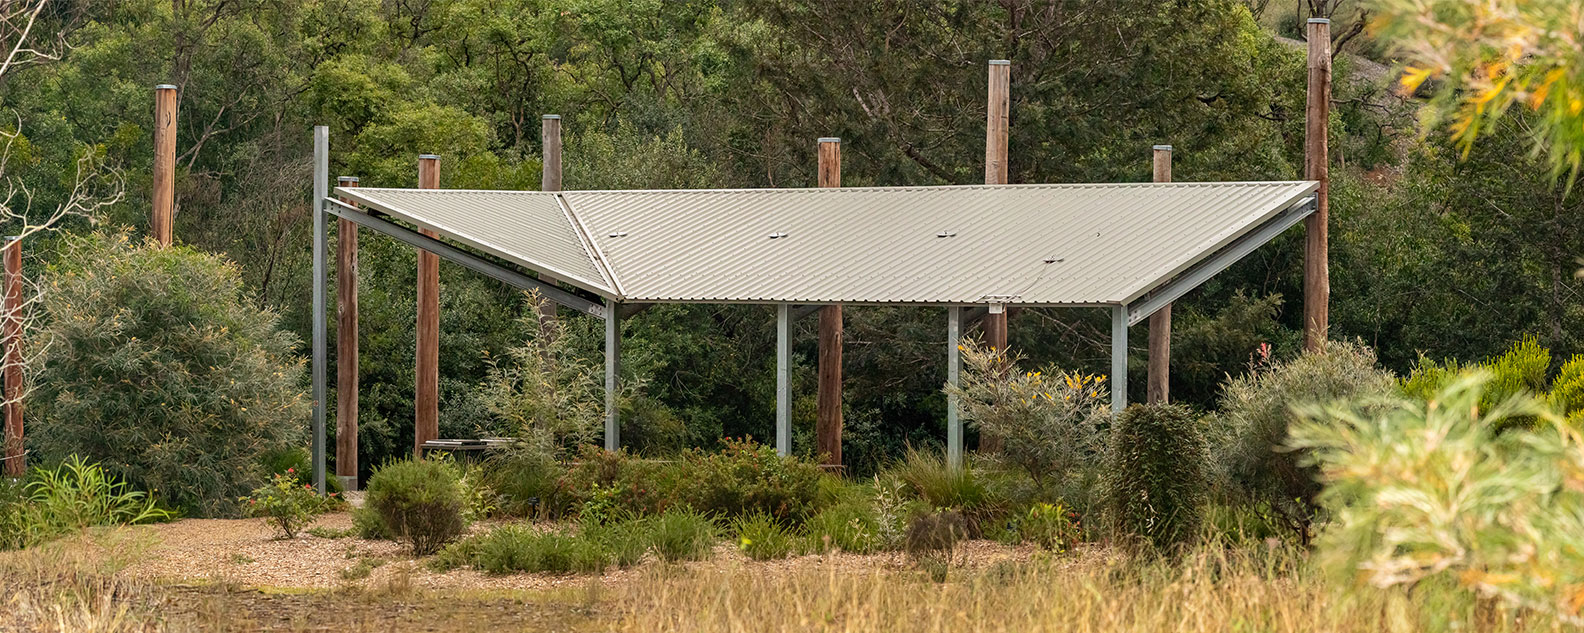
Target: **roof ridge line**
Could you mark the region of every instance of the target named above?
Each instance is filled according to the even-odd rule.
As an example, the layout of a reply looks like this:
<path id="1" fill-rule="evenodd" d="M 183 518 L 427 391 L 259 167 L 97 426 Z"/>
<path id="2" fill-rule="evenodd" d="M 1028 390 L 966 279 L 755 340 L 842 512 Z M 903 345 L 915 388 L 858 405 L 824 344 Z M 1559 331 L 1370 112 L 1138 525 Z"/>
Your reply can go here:
<path id="1" fill-rule="evenodd" d="M 573 212 L 572 205 L 565 197 L 562 192 L 554 192 L 555 199 L 581 241 L 585 250 L 616 293 L 618 302 L 626 298 L 626 293 L 608 260 L 593 238 L 592 234 L 579 216 Z"/>

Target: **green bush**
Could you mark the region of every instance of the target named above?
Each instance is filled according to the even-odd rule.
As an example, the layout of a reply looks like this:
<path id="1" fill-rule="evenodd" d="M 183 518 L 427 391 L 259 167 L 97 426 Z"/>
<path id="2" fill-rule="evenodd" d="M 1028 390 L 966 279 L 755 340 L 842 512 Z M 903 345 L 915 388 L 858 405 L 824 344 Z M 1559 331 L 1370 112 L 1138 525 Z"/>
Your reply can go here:
<path id="1" fill-rule="evenodd" d="M 1176 548 L 1198 535 L 1201 508 L 1205 502 L 1209 485 L 1205 472 L 1208 447 L 1198 421 L 1188 409 L 1180 405 L 1132 405 L 1119 416 L 1112 431 L 1112 441 L 1105 470 L 1107 506 L 1113 532 L 1122 540 L 1145 544 L 1163 550 Z"/>
<path id="2" fill-rule="evenodd" d="M 791 555 L 794 549 L 795 535 L 769 515 L 760 513 L 736 519 L 733 523 L 733 530 L 737 535 L 739 548 L 748 556 L 755 560 L 769 560 L 785 558 Z"/>
<path id="3" fill-rule="evenodd" d="M 715 541 L 715 528 L 708 516 L 692 510 L 673 508 L 650 520 L 650 543 L 655 554 L 665 562 L 674 562 L 706 559 L 712 554 Z"/>
<path id="4" fill-rule="evenodd" d="M 25 483 L 0 481 L 0 529 L 0 550 L 28 547 L 74 531 L 97 526 L 126 525 L 169 520 L 173 514 L 159 507 L 152 496 L 133 488 L 98 465 L 74 455 L 57 468 L 33 468 Z"/>
<path id="5" fill-rule="evenodd" d="M 639 458 L 624 450 L 612 452 L 595 447 L 584 447 L 578 460 L 565 474 L 557 486 L 556 507 L 551 511 L 554 516 L 581 512 L 592 500 L 640 516 L 659 514 L 682 500 L 682 484 L 688 475 L 684 462 L 662 463 Z M 596 494 L 603 499 L 595 500 Z"/>
<path id="6" fill-rule="evenodd" d="M 827 507 L 808 519 L 803 526 L 804 551 L 812 553 L 824 553 L 835 550 L 853 553 L 868 553 L 882 549 L 881 529 L 873 507 L 863 502 L 848 502 Z"/>
<path id="7" fill-rule="evenodd" d="M 296 337 L 278 328 L 278 317 L 245 295 L 237 268 L 221 257 L 181 246 L 166 248 L 133 244 L 125 232 L 69 238 L 69 253 L 46 271 L 41 301 L 49 345 L 44 349 L 29 404 L 41 413 L 28 439 L 46 464 L 78 453 L 138 489 L 148 490 L 187 513 L 202 516 L 236 515 L 239 498 L 264 482 L 263 454 L 294 444 L 306 428 L 309 412 Z"/>
<path id="8" fill-rule="evenodd" d="M 961 509 L 967 511 L 982 510 L 994 505 L 990 489 L 969 462 L 958 468 L 951 468 L 940 453 L 918 451 L 910 447 L 907 451 L 905 459 L 886 473 L 904 483 L 908 492 L 931 507 Z"/>
<path id="9" fill-rule="evenodd" d="M 365 502 L 377 515 L 392 538 L 410 545 L 415 555 L 422 556 L 434 553 L 461 534 L 465 528 L 463 495 L 452 467 L 442 462 L 433 460 L 405 460 L 388 464 L 376 470 L 368 483 Z"/>
<path id="10" fill-rule="evenodd" d="M 1009 357 L 971 341 L 962 347 L 964 367 L 960 386 L 947 386 L 946 393 L 957 398 L 964 418 L 972 423 L 982 432 L 1002 439 L 1001 457 L 1021 468 L 1042 488 L 1059 487 L 1090 470 L 1104 446 L 1104 428 L 1111 415 L 1105 405 L 1107 391 L 1104 378 L 1065 371 L 1052 367 L 1037 371 L 1024 371 L 1018 367 L 1021 357 Z"/>
<path id="11" fill-rule="evenodd" d="M 297 479 L 295 469 L 289 467 L 286 472 L 274 475 L 271 483 L 254 490 L 251 495 L 242 500 L 250 516 L 267 518 L 284 538 L 291 539 L 318 514 L 334 506 L 338 500 L 335 496 L 323 498 L 316 493 L 311 485 L 302 483 Z"/>
<path id="12" fill-rule="evenodd" d="M 367 540 L 396 540 L 384 522 L 379 513 L 366 506 L 354 509 L 352 513 L 353 526 L 352 531 L 359 538 Z"/>
<path id="13" fill-rule="evenodd" d="M 1077 545 L 1082 535 L 1077 513 L 1059 504 L 1036 503 L 1016 522 L 1016 532 L 1020 541 L 1032 543 L 1044 549 L 1057 553 L 1066 552 Z"/>
<path id="14" fill-rule="evenodd" d="M 583 522 L 580 535 L 599 543 L 608 556 L 612 564 L 619 568 L 625 568 L 638 564 L 650 548 L 650 533 L 648 520 L 630 518 L 626 520 L 598 523 Z"/>
<path id="15" fill-rule="evenodd" d="M 499 511 L 508 516 L 537 519 L 559 518 L 563 514 L 567 504 L 561 485 L 568 471 L 547 452 L 524 444 L 493 452 L 485 460 L 481 475 L 482 482 L 496 492 Z"/>
<path id="16" fill-rule="evenodd" d="M 1579 587 L 1584 587 L 1584 467 L 1584 444 L 1579 433 L 1531 394 L 1520 393 L 1489 408 L 1481 407 L 1490 373 L 1481 370 L 1458 378 L 1428 399 L 1363 399 L 1302 409 L 1307 421 L 1294 427 L 1290 445 L 1306 450 L 1319 468 L 1326 487 L 1321 499 L 1333 520 L 1318 544 L 1316 560 L 1354 591 L 1376 595 L 1383 591 L 1406 594 L 1427 586 L 1455 587 L 1463 600 L 1502 603 L 1517 613 L 1537 611 L 1569 618 L 1580 617 Z M 1497 432 L 1513 419 L 1533 419 L 1535 423 Z"/>
<path id="17" fill-rule="evenodd" d="M 1574 418 L 1584 411 L 1584 355 L 1575 355 L 1562 365 L 1556 378 L 1552 383 L 1549 399 L 1549 403 L 1556 412 L 1568 418 Z"/>
<path id="18" fill-rule="evenodd" d="M 1301 543 L 1307 544 L 1312 536 L 1311 527 L 1318 509 L 1314 499 L 1321 489 L 1314 468 L 1305 465 L 1307 457 L 1300 451 L 1286 451 L 1288 428 L 1296 419 L 1293 407 L 1341 399 L 1377 397 L 1396 392 L 1396 381 L 1390 372 L 1378 367 L 1373 351 L 1359 343 L 1329 342 L 1324 354 L 1306 353 L 1288 361 L 1255 368 L 1253 372 L 1225 383 L 1220 401 L 1220 414 L 1214 418 L 1210 444 L 1216 449 L 1211 461 L 1224 491 L 1267 512 L 1273 519 L 1281 521 Z"/>
<path id="19" fill-rule="evenodd" d="M 821 480 L 829 476 L 812 460 L 779 456 L 773 447 L 755 444 L 752 440 L 726 440 L 722 451 L 710 453 L 691 451 L 683 461 L 685 476 L 678 480 L 686 485 L 683 498 L 694 509 L 719 517 L 738 517 L 763 512 L 782 522 L 800 523 L 816 510 L 821 491 Z"/>

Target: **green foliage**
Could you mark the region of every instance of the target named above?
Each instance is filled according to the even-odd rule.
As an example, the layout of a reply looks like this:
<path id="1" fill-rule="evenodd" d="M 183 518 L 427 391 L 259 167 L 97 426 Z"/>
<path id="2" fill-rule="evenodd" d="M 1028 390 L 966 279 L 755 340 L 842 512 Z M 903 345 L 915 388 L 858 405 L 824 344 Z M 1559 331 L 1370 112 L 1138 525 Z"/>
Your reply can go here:
<path id="1" fill-rule="evenodd" d="M 42 302 L 49 341 L 30 398 L 42 415 L 29 439 L 45 461 L 57 461 L 78 453 L 137 488 L 154 491 L 172 505 L 199 516 L 234 515 L 238 499 L 263 481 L 262 455 L 292 444 L 305 430 L 309 409 L 300 387 L 302 362 L 295 354 L 296 337 L 277 329 L 277 315 L 257 308 L 245 298 L 237 268 L 222 258 L 184 247 L 164 248 L 134 244 L 126 233 L 98 233 L 69 240 L 69 257 L 48 270 Z"/>
<path id="2" fill-rule="evenodd" d="M 160 508 L 152 496 L 127 484 L 101 466 L 74 455 L 56 468 L 36 468 L 31 471 L 25 483 L 0 482 L 0 528 L 0 550 L 29 547 L 71 532 L 97 526 L 126 525 L 173 519 L 174 514 Z"/>
<path id="3" fill-rule="evenodd" d="M 1225 490 L 1281 520 L 1300 541 L 1307 543 L 1317 508 L 1314 500 L 1320 491 L 1315 469 L 1306 466 L 1303 452 L 1285 450 L 1289 426 L 1297 420 L 1292 407 L 1347 398 L 1369 398 L 1394 392 L 1396 383 L 1391 373 L 1377 367 L 1373 351 L 1359 343 L 1329 342 L 1323 354 L 1307 353 L 1292 359 L 1255 367 L 1251 373 L 1226 382 L 1210 439 L 1214 453 L 1211 461 Z"/>
<path id="4" fill-rule="evenodd" d="M 295 538 L 298 532 L 312 520 L 313 516 L 326 510 L 337 501 L 334 497 L 322 498 L 315 492 L 311 484 L 298 483 L 294 470 L 289 469 L 286 473 L 273 475 L 271 483 L 254 490 L 251 495 L 241 500 L 251 516 L 268 518 L 273 526 L 287 539 Z"/>
<path id="5" fill-rule="evenodd" d="M 1542 394 L 1547 391 L 1551 357 L 1549 349 L 1540 345 L 1536 337 L 1526 335 L 1500 356 L 1488 362 L 1485 366 L 1493 375 L 1487 387 L 1487 406 L 1507 400 L 1520 393 Z"/>
<path id="6" fill-rule="evenodd" d="M 1491 374 L 1475 371 L 1450 383 L 1428 400 L 1362 397 L 1325 406 L 1304 407 L 1305 423 L 1294 427 L 1290 446 L 1306 451 L 1327 485 L 1320 499 L 1334 519 L 1319 544 L 1320 562 L 1359 592 L 1409 592 L 1426 585 L 1453 587 L 1524 610 L 1539 610 L 1576 620 L 1583 614 L 1578 597 L 1584 586 L 1584 447 L 1579 434 L 1533 396 L 1519 393 L 1489 409 L 1480 407 Z M 1534 419 L 1537 423 L 1496 432 L 1514 418 Z"/>
<path id="7" fill-rule="evenodd" d="M 917 557 L 947 553 L 955 549 L 960 542 L 971 537 L 970 526 L 966 517 L 956 510 L 942 510 L 937 512 L 923 513 L 913 518 L 909 523 L 905 539 L 905 550 L 912 556 Z"/>
<path id="8" fill-rule="evenodd" d="M 526 330 L 535 333 L 528 342 L 507 350 L 502 358 L 489 360 L 486 379 L 481 389 L 481 400 L 505 431 L 513 434 L 529 446 L 559 458 L 570 456 L 579 447 L 596 441 L 604 419 L 603 368 L 579 354 L 572 336 L 559 336 L 556 320 L 546 315 L 543 308 L 550 302 L 530 293 L 527 302 L 532 309 L 523 319 Z"/>
<path id="9" fill-rule="evenodd" d="M 786 558 L 795 551 L 796 535 L 768 514 L 758 513 L 738 518 L 732 522 L 732 530 L 737 535 L 739 549 L 754 560 L 770 560 Z"/>
<path id="10" fill-rule="evenodd" d="M 359 538 L 367 540 L 396 540 L 395 536 L 386 525 L 379 512 L 369 507 L 365 506 L 353 510 L 352 514 L 353 526 L 352 530 Z"/>
<path id="11" fill-rule="evenodd" d="M 825 553 L 833 550 L 861 554 L 880 550 L 886 543 L 882 541 L 883 528 L 874 508 L 865 501 L 841 503 L 825 508 L 808 519 L 803 526 L 804 550 L 811 553 Z"/>
<path id="12" fill-rule="evenodd" d="M 651 545 L 655 554 L 665 562 L 675 562 L 707 559 L 712 553 L 715 542 L 715 527 L 706 515 L 692 510 L 673 508 L 649 520 Z"/>
<path id="13" fill-rule="evenodd" d="M 1035 503 L 1016 524 L 1016 534 L 1021 542 L 1031 542 L 1044 549 L 1058 554 L 1069 551 L 1080 542 L 1082 534 L 1077 513 L 1059 504 Z"/>
<path id="14" fill-rule="evenodd" d="M 377 469 L 367 485 L 366 505 L 377 514 L 384 528 L 393 539 L 407 543 L 418 556 L 433 554 L 462 533 L 466 524 L 464 519 L 465 503 L 454 469 L 445 463 L 432 460 L 408 461 L 389 463 Z"/>
<path id="15" fill-rule="evenodd" d="M 518 572 L 559 574 L 574 573 L 602 573 L 610 561 L 599 541 L 574 534 L 541 531 L 529 525 L 509 525 L 452 544 L 441 551 L 432 564 L 441 571 L 467 565 L 495 575 Z"/>
<path id="16" fill-rule="evenodd" d="M 1201 514 L 1209 486 L 1206 463 L 1208 447 L 1198 421 L 1191 411 L 1180 405 L 1132 405 L 1118 417 L 1113 430 L 1105 470 L 1107 504 L 1114 529 L 1121 539 L 1148 545 L 1162 551 L 1178 548 L 1198 536 Z"/>
<path id="17" fill-rule="evenodd" d="M 1022 468 L 1042 487 L 1062 484 L 1087 469 L 1104 447 L 1103 423 L 1110 417 L 1102 405 L 1107 395 L 1103 378 L 1048 367 L 1041 371 L 1018 370 L 1019 356 L 1010 357 L 975 342 L 969 342 L 961 346 L 964 367 L 960 386 L 948 385 L 946 391 L 957 398 L 964 419 L 970 421 L 984 433 L 994 434 L 1003 441 L 1002 456 Z"/>
<path id="18" fill-rule="evenodd" d="M 1548 400 L 1550 404 L 1557 413 L 1571 419 L 1584 410 L 1584 355 L 1575 355 L 1562 365 L 1556 378 L 1552 383 Z"/>
<path id="19" fill-rule="evenodd" d="M 529 518 L 553 518 L 559 515 L 559 509 L 564 506 L 560 485 L 567 470 L 547 453 L 529 446 L 515 446 L 501 451 L 493 452 L 486 458 L 481 474 L 483 484 L 496 492 L 499 511 L 509 516 Z"/>
<path id="20" fill-rule="evenodd" d="M 721 517 L 742 516 L 764 512 L 780 522 L 799 523 L 817 509 L 821 480 L 829 476 L 811 459 L 778 456 L 773 447 L 757 444 L 750 440 L 741 441 L 725 439 L 723 450 L 716 452 L 691 451 L 683 461 L 684 476 L 679 478 L 685 485 L 681 498 L 698 511 Z"/>

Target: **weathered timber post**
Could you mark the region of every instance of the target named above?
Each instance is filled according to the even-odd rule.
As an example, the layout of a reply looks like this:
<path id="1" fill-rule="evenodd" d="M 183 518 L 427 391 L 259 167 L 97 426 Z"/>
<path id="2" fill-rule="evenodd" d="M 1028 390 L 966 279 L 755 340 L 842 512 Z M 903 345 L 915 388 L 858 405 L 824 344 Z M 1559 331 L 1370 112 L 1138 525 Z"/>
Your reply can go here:
<path id="1" fill-rule="evenodd" d="M 985 171 L 985 183 L 989 185 L 1007 184 L 1008 174 L 1010 88 L 1010 60 L 989 60 L 988 65 L 988 84 Z M 1008 310 L 991 309 L 981 320 L 986 345 L 1002 353 L 1008 352 Z M 979 449 L 986 452 L 998 452 L 1001 447 L 1001 438 L 990 433 L 980 433 Z"/>
<path id="2" fill-rule="evenodd" d="M 20 236 L 7 237 L 3 255 L 4 264 L 3 327 L 4 351 L 3 366 L 5 431 L 4 438 L 4 475 L 18 479 L 24 476 L 26 469 L 23 417 L 23 357 L 21 349 L 23 329 L 22 308 L 22 265 Z"/>
<path id="3" fill-rule="evenodd" d="M 1146 400 L 1149 404 L 1169 402 L 1171 326 L 1172 325 L 1171 304 L 1166 304 L 1149 317 L 1148 356 Z M 1173 148 L 1169 145 L 1157 145 L 1153 147 L 1153 181 L 1159 183 L 1166 183 L 1171 181 L 1172 156 Z"/>
<path id="4" fill-rule="evenodd" d="M 161 246 L 170 246 L 173 240 L 173 216 L 175 203 L 174 184 L 176 152 L 176 128 L 179 105 L 177 86 L 162 83 L 155 88 L 154 162 L 152 170 L 152 200 L 151 233 Z"/>
<path id="5" fill-rule="evenodd" d="M 1304 344 L 1307 351 L 1323 353 L 1327 337 L 1329 312 L 1328 233 L 1329 206 L 1328 123 L 1331 88 L 1331 47 L 1328 18 L 1310 18 L 1308 22 L 1308 71 L 1305 150 L 1305 179 L 1319 182 L 1314 213 L 1305 219 L 1306 239 L 1304 277 Z"/>
<path id="6" fill-rule="evenodd" d="M 541 140 L 542 144 L 542 171 L 541 190 L 547 192 L 561 192 L 563 187 L 562 146 L 562 128 L 560 115 L 547 114 L 542 116 Z M 539 307 L 539 313 L 541 317 L 541 341 L 547 344 L 555 335 L 555 324 L 559 305 L 550 301 L 542 301 Z M 541 278 L 548 282 L 554 280 L 541 273 Z"/>
<path id="7" fill-rule="evenodd" d="M 843 308 L 839 303 L 821 307 L 818 324 L 818 379 L 816 441 L 816 453 L 823 456 L 825 466 L 836 468 L 842 467 L 843 395 Z M 841 142 L 839 138 L 827 137 L 818 139 L 818 186 L 824 188 L 841 187 Z"/>
<path id="8" fill-rule="evenodd" d="M 358 481 L 359 459 L 358 424 L 359 406 L 359 333 L 358 298 L 359 263 L 358 250 L 358 226 L 350 220 L 339 218 L 337 224 L 338 237 L 337 242 L 338 261 L 337 274 L 337 402 L 336 475 L 344 490 L 356 490 Z M 337 184 L 343 188 L 356 188 L 360 182 L 357 177 L 340 177 Z M 343 198 L 349 204 L 355 204 L 350 200 Z"/>
<path id="9" fill-rule="evenodd" d="M 417 264 L 417 291 L 415 431 L 414 457 L 421 457 L 423 443 L 438 438 L 439 361 L 439 260 L 437 255 L 420 249 Z M 419 189 L 438 189 L 440 180 L 439 155 L 424 154 L 419 157 Z M 439 236 L 430 230 L 422 230 L 423 235 L 434 238 Z"/>

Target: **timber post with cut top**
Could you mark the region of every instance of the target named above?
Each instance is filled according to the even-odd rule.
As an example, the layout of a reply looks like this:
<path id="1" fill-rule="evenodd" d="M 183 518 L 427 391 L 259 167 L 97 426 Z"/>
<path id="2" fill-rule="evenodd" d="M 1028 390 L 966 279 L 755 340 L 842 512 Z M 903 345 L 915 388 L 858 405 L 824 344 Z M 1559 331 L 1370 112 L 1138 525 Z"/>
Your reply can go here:
<path id="1" fill-rule="evenodd" d="M 415 459 L 422 458 L 422 447 L 426 441 L 438 439 L 439 365 L 439 259 L 437 255 L 425 250 L 419 250 L 417 265 L 417 301 L 415 393 L 415 441 L 413 450 Z M 438 189 L 440 181 L 439 156 L 430 154 L 419 156 L 418 185 L 419 189 Z M 420 232 L 433 239 L 439 236 L 435 233 L 426 229 Z"/>
<path id="2" fill-rule="evenodd" d="M 344 490 L 357 490 L 359 463 L 358 421 L 359 409 L 359 327 L 358 304 L 359 259 L 358 254 L 358 226 L 346 218 L 338 218 L 337 223 L 337 406 L 336 475 Z M 340 177 L 337 184 L 343 188 L 356 188 L 360 180 L 355 177 Z M 356 204 L 351 201 L 343 198 L 343 203 Z"/>
<path id="3" fill-rule="evenodd" d="M 1008 183 L 1010 96 L 1010 60 L 989 60 L 988 65 L 988 81 L 985 174 L 985 185 L 999 185 Z M 1009 310 L 990 310 L 981 322 L 986 345 L 1000 354 L 1008 354 L 1008 322 Z M 981 431 L 979 449 L 988 452 L 998 452 L 1001 446 L 1001 438 Z"/>
<path id="4" fill-rule="evenodd" d="M 5 430 L 3 440 L 4 476 L 22 478 L 26 471 L 26 460 L 24 448 L 23 401 L 24 395 L 22 341 L 23 328 L 22 307 L 23 291 L 21 239 L 18 235 L 6 238 L 3 254 L 4 265 L 3 326 L 4 353 L 3 357 L 4 403 L 4 420 Z"/>
<path id="5" fill-rule="evenodd" d="M 1308 59 L 1305 152 L 1305 179 L 1319 182 L 1314 213 L 1305 220 L 1306 230 L 1304 278 L 1304 345 L 1306 351 L 1323 353 L 1328 333 L 1329 306 L 1328 239 L 1328 193 L 1329 189 L 1328 134 L 1329 103 L 1331 92 L 1331 57 L 1330 20 L 1323 18 L 1310 18 L 1307 25 Z"/>
<path id="6" fill-rule="evenodd" d="M 816 454 L 823 456 L 825 466 L 837 468 L 842 467 L 843 397 L 843 346 L 844 342 L 843 307 L 839 304 L 831 304 L 820 309 L 818 327 L 818 382 L 816 436 Z M 841 186 L 841 139 L 833 137 L 818 138 L 818 187 L 833 188 Z"/>
<path id="7" fill-rule="evenodd" d="M 1151 315 L 1149 321 L 1146 402 L 1163 404 L 1169 401 L 1171 328 L 1172 323 L 1171 304 L 1168 303 Z M 1171 145 L 1155 145 L 1152 149 L 1153 182 L 1166 183 L 1171 181 L 1173 149 Z"/>
<path id="8" fill-rule="evenodd" d="M 548 192 L 559 192 L 563 190 L 562 139 L 561 115 L 547 114 L 541 117 L 542 166 L 541 191 Z M 547 345 L 556 334 L 556 320 L 558 313 L 557 303 L 550 301 L 542 301 L 539 307 L 540 321 L 540 341 Z M 540 277 L 548 281 L 553 281 L 541 272 Z"/>
<path id="9" fill-rule="evenodd" d="M 152 210 L 150 230 L 157 242 L 162 246 L 170 246 L 173 240 L 174 184 L 176 153 L 176 127 L 179 107 L 178 90 L 176 85 L 162 84 L 155 87 L 154 161 L 152 171 Z"/>

